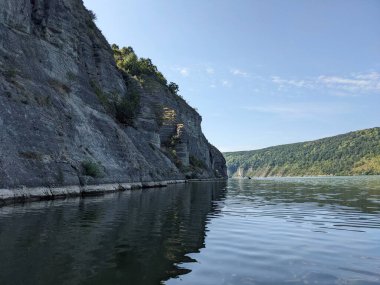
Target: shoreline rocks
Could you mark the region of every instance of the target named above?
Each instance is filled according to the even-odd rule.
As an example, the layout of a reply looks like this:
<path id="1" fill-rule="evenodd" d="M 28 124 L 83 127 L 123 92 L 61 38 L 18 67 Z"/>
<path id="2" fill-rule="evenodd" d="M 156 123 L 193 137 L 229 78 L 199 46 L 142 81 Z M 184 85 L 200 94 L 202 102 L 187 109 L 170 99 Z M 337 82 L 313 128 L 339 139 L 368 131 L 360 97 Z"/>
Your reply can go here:
<path id="1" fill-rule="evenodd" d="M 159 181 L 143 182 L 121 183 L 90 185 L 81 186 L 77 185 L 70 186 L 50 187 L 27 187 L 23 186 L 12 189 L 0 189 L 0 207 L 5 205 L 12 204 L 45 200 L 63 199 L 71 197 L 81 197 L 97 195 L 103 195 L 116 192 L 149 188 L 161 188 L 173 184 L 180 184 L 185 183 L 227 180 L 223 178 L 221 179 L 207 179 L 203 180 L 199 179 L 187 180 L 173 180 Z"/>

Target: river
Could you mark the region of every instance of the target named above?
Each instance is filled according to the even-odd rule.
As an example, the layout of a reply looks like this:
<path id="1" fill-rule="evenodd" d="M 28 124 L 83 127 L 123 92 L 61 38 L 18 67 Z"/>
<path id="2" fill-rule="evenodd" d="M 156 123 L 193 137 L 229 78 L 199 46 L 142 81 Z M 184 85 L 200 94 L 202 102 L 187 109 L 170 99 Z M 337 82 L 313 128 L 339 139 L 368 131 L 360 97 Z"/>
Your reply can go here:
<path id="1" fill-rule="evenodd" d="M 165 284 L 169 285 L 182 284 L 212 285 L 233 284 L 380 284 L 380 176 L 363 177 L 326 177 L 231 180 L 227 182 L 194 182 L 181 185 L 170 185 L 166 188 L 128 191 L 102 196 L 37 202 L 0 207 L 0 285 L 33 284 L 127 284 L 136 285 Z"/>

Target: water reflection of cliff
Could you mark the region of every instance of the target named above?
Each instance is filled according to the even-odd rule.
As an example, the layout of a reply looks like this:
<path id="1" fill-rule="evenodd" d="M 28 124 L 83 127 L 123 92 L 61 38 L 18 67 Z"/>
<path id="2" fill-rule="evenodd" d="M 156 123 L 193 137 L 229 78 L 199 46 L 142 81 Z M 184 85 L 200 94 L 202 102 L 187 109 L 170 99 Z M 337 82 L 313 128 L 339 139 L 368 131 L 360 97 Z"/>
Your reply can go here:
<path id="1" fill-rule="evenodd" d="M 60 202 L 43 202 L 14 208 L 6 207 L 0 209 L 0 272 L 1 284 L 158 284 L 163 280 L 189 272 L 177 267 L 173 264 L 186 260 L 185 254 L 199 251 L 204 245 L 206 225 L 209 214 L 215 215 L 220 211 L 217 201 L 224 200 L 226 184 L 222 183 L 195 183 L 179 186 L 172 186 L 165 189 L 158 189 L 129 192 L 98 198 Z"/>

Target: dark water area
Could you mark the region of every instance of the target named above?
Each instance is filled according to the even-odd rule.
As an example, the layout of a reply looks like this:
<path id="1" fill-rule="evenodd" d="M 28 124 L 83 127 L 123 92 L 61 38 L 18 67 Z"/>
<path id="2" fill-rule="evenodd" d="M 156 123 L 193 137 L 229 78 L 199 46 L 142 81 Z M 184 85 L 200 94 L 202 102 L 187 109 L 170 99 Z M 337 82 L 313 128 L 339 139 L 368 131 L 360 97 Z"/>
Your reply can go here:
<path id="1" fill-rule="evenodd" d="M 172 185 L 165 189 L 137 190 L 97 197 L 38 202 L 21 205 L 0 207 L 0 285 L 27 284 L 201 284 L 380 284 L 380 176 L 364 177 L 345 177 L 232 180 L 225 182 L 202 182 L 183 185 Z"/>

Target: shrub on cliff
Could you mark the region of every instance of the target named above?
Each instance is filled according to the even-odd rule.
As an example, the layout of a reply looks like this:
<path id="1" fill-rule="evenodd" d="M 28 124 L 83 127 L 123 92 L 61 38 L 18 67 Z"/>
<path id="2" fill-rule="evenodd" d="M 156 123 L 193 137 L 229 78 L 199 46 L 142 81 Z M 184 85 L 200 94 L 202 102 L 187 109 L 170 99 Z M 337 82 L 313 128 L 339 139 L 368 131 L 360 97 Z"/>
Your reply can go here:
<path id="1" fill-rule="evenodd" d="M 131 75 L 139 77 L 142 75 L 144 75 L 152 77 L 160 83 L 165 86 L 174 94 L 179 96 L 179 87 L 176 83 L 172 82 L 168 83 L 166 79 L 156 66 L 152 63 L 151 59 L 147 58 L 139 58 L 134 51 L 132 47 L 124 47 L 120 49 L 118 45 L 114 44 L 113 43 L 112 47 L 114 54 L 115 61 L 118 67 L 121 71 Z"/>
<path id="2" fill-rule="evenodd" d="M 92 21 L 96 21 L 97 20 L 97 16 L 96 16 L 95 12 L 91 11 L 93 10 L 88 10 L 88 12 Z"/>
<path id="3" fill-rule="evenodd" d="M 151 59 L 147 58 L 139 58 L 135 53 L 132 47 L 124 47 L 120 49 L 117 45 L 113 44 L 112 47 L 114 53 L 114 57 L 118 68 L 127 73 L 133 76 L 138 76 L 145 75 L 154 77 L 157 81 L 164 85 L 167 85 L 167 81 L 161 72 L 159 72 L 156 66 L 152 63 Z"/>
<path id="4" fill-rule="evenodd" d="M 139 109 L 140 99 L 140 94 L 135 91 L 130 91 L 123 96 L 113 93 L 107 93 L 102 90 L 96 82 L 92 81 L 91 80 L 90 84 L 94 92 L 97 96 L 100 102 L 103 106 L 107 113 L 111 115 L 119 122 L 126 125 L 133 126 L 133 122 L 137 114 Z"/>
<path id="5" fill-rule="evenodd" d="M 121 123 L 132 126 L 133 124 L 134 119 L 136 116 L 139 108 L 138 108 L 140 101 L 140 97 L 139 93 L 135 92 L 132 92 L 129 96 L 125 96 L 123 97 L 115 103 L 115 115 L 117 120 Z"/>
<path id="6" fill-rule="evenodd" d="M 175 83 L 174 82 L 170 82 L 168 86 L 169 89 L 171 93 L 175 94 L 173 95 L 178 95 L 179 90 L 179 86 Z"/>
<path id="7" fill-rule="evenodd" d="M 95 178 L 102 177 L 103 175 L 103 173 L 99 165 L 96 163 L 92 161 L 88 160 L 82 162 L 82 174 L 86 176 L 94 177 Z"/>
<path id="8" fill-rule="evenodd" d="M 191 166 L 198 168 L 206 169 L 207 167 L 203 161 L 199 159 L 192 155 L 190 155 L 189 158 L 189 162 Z"/>

